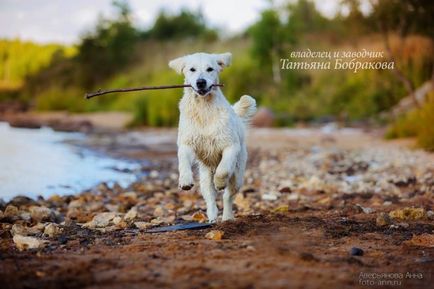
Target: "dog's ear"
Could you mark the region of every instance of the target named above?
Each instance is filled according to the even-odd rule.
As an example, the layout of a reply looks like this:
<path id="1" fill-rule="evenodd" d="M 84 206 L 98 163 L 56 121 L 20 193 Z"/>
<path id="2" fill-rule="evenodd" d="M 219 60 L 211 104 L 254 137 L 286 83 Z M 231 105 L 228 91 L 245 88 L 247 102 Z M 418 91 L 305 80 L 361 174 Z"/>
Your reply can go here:
<path id="1" fill-rule="evenodd" d="M 178 73 L 180 74 L 182 73 L 185 66 L 185 57 L 180 57 L 170 61 L 169 63 L 169 67 L 173 69 Z"/>
<path id="2" fill-rule="evenodd" d="M 221 68 L 222 69 L 226 67 L 230 66 L 230 65 L 232 61 L 232 54 L 228 52 L 226 53 L 220 54 L 216 54 L 216 59 L 218 64 Z"/>

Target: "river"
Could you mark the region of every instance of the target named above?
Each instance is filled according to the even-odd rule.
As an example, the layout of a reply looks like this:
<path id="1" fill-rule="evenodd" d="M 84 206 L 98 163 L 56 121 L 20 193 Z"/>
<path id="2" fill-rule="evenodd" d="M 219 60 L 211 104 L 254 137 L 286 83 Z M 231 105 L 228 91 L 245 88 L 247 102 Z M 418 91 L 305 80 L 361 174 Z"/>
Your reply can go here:
<path id="1" fill-rule="evenodd" d="M 116 159 L 73 144 L 78 143 L 88 136 L 82 133 L 76 133 L 56 132 L 49 128 L 34 129 L 16 128 L 10 127 L 6 122 L 0 122 L 0 198 L 6 201 L 17 195 L 25 195 L 33 198 L 40 195 L 44 197 L 54 194 L 74 194 L 106 181 L 110 186 L 116 182 L 123 187 L 136 180 L 136 176 L 133 172 L 139 170 L 140 164 L 121 159 Z"/>

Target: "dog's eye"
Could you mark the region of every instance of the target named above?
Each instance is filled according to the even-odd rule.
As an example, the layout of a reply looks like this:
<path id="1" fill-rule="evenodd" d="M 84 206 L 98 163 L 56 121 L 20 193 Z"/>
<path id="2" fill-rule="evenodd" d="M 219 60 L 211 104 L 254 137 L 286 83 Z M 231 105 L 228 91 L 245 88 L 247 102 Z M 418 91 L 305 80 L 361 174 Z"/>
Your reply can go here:
<path id="1" fill-rule="evenodd" d="M 207 72 L 212 72 L 214 69 L 212 67 L 208 67 L 210 68 L 207 68 Z"/>
<path id="2" fill-rule="evenodd" d="M 191 73 L 192 72 L 195 72 L 197 70 L 194 68 L 190 68 Z"/>

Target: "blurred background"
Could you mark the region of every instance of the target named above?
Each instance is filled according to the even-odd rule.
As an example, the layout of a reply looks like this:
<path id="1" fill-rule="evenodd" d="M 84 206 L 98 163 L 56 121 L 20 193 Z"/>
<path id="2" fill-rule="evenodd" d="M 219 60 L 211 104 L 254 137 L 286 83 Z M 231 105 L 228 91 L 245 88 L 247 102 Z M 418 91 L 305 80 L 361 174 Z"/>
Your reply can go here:
<path id="1" fill-rule="evenodd" d="M 115 88 L 182 83 L 182 76 L 177 75 L 166 66 L 170 59 L 197 51 L 233 53 L 233 65 L 221 74 L 221 82 L 225 84 L 224 92 L 231 102 L 246 93 L 256 98 L 261 108 L 256 122 L 257 126 L 294 126 L 317 125 L 332 122 L 347 126 L 387 126 L 386 137 L 416 137 L 419 145 L 430 150 L 434 150 L 434 97 L 432 90 L 434 80 L 433 25 L 434 6 L 432 1 L 410 0 L 339 0 L 317 1 L 310 0 L 276 1 L 255 0 L 251 1 L 91 1 L 23 1 L 0 0 L 0 113 L 3 117 L 26 112 L 40 112 L 63 111 L 79 113 L 123 111 L 131 115 L 127 126 L 176 126 L 178 115 L 177 105 L 182 92 L 178 90 L 153 91 L 100 96 L 90 101 L 83 100 L 83 93 L 101 88 Z M 301 51 L 308 48 L 317 51 L 358 51 L 362 49 L 384 52 L 384 61 L 395 61 L 395 70 L 361 70 L 356 73 L 350 70 L 282 70 L 278 68 L 280 58 L 288 58 L 291 51 Z"/>

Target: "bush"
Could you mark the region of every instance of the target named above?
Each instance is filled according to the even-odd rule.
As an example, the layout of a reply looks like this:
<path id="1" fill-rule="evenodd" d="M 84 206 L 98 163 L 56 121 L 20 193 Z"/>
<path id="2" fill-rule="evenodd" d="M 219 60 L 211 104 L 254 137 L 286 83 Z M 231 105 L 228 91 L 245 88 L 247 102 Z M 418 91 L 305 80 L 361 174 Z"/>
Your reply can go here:
<path id="1" fill-rule="evenodd" d="M 389 127 L 386 133 L 386 138 L 416 137 L 418 145 L 423 148 L 434 152 L 434 125 L 433 127 L 434 119 L 434 93 L 431 92 L 426 103 L 421 108 L 409 112 L 392 123 Z"/>

